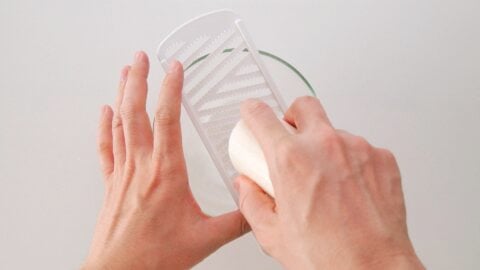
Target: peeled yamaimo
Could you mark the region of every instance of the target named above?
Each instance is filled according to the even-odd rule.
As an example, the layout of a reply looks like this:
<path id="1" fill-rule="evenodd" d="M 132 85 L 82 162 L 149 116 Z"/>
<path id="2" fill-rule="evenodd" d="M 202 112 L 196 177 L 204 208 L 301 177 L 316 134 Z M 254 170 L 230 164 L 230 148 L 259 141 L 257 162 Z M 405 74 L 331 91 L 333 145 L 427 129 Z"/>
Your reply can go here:
<path id="1" fill-rule="evenodd" d="M 262 150 L 258 142 L 251 131 L 243 120 L 240 120 L 233 129 L 230 136 L 228 150 L 232 164 L 237 171 L 253 180 L 256 183 L 268 194 L 274 198 L 275 196 L 273 186 L 269 174 L 267 163 Z M 282 120 L 281 120 L 289 131 L 293 133 L 294 128 Z"/>

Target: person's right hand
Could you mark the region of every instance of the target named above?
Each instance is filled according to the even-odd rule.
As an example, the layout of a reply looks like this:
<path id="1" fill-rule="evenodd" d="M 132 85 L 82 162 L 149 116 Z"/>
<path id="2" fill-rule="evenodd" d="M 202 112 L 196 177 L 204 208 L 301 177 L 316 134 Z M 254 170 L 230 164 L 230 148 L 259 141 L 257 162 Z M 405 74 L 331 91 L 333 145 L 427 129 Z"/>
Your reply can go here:
<path id="1" fill-rule="evenodd" d="M 275 192 L 275 201 L 262 191 L 255 183 L 243 176 L 238 177 L 235 183 L 239 193 L 239 203 L 241 211 L 249 223 L 256 237 L 264 251 L 276 259 L 287 269 L 423 269 L 408 236 L 406 222 L 406 214 L 401 183 L 401 176 L 395 159 L 391 152 L 371 146 L 365 139 L 333 128 L 318 99 L 311 97 L 304 97 L 296 100 L 285 115 L 285 120 L 297 129 L 294 135 L 289 133 L 266 104 L 253 100 L 245 102 L 242 106 L 242 117 L 260 144 L 265 155 Z"/>

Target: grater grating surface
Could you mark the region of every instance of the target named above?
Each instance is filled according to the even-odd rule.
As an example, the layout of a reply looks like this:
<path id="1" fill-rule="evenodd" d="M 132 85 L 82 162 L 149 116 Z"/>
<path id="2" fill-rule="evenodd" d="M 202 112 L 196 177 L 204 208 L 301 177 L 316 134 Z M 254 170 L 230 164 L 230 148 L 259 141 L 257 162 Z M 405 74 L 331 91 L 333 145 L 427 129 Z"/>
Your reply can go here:
<path id="1" fill-rule="evenodd" d="M 277 89 L 264 66 L 240 18 L 230 10 L 221 10 L 206 14 L 191 20 L 175 30 L 164 40 L 160 44 L 157 51 L 157 57 L 166 72 L 171 61 L 178 60 L 183 64 L 185 71 L 184 86 L 182 96 L 182 102 L 188 114 L 233 198 L 237 203 L 237 195 L 233 188 L 232 183 L 236 172 L 231 163 L 228 153 L 228 139 L 233 128 L 240 119 L 240 103 L 252 97 L 266 102 L 279 115 L 283 115 L 285 108 L 284 102 L 279 95 Z"/>

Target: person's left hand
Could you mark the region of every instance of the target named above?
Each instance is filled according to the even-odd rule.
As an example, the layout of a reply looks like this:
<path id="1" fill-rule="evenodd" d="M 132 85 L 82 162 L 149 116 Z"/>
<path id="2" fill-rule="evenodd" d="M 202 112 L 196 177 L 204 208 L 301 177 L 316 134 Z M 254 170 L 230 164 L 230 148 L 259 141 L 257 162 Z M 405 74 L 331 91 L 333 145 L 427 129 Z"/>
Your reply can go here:
<path id="1" fill-rule="evenodd" d="M 210 217 L 203 213 L 192 195 L 189 185 L 182 145 L 180 121 L 183 68 L 179 62 L 173 62 L 162 86 L 154 119 L 153 130 L 146 111 L 147 79 L 149 68 L 148 56 L 140 51 L 136 56 L 132 66 L 126 66 L 122 72 L 114 113 L 108 105 L 103 107 L 99 126 L 98 147 L 105 184 L 105 200 L 99 216 L 90 251 L 83 269 L 186 269 L 193 266 L 226 243 L 242 235 L 248 230 L 248 226 L 240 212 L 236 211 L 216 217 Z"/>

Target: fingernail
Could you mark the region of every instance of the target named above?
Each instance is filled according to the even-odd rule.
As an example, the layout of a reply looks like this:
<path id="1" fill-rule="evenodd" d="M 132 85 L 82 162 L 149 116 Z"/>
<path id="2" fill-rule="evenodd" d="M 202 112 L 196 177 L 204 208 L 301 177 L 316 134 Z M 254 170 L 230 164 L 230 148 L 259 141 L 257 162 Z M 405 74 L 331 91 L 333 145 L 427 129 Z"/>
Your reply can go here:
<path id="1" fill-rule="evenodd" d="M 247 110 L 249 112 L 250 112 L 261 106 L 264 106 L 265 104 L 257 99 L 250 98 L 250 99 L 245 100 L 243 104 Z"/>
<path id="2" fill-rule="evenodd" d="M 101 114 L 105 114 L 107 112 L 108 108 L 108 106 L 106 105 L 102 105 L 101 110 Z"/>
<path id="3" fill-rule="evenodd" d="M 174 60 L 170 63 L 168 73 L 170 74 L 176 72 L 177 68 L 179 64 L 180 63 L 176 60 Z"/>
<path id="4" fill-rule="evenodd" d="M 136 52 L 134 61 L 137 62 L 143 61 L 142 60 L 144 55 L 143 51 L 140 51 Z"/>
<path id="5" fill-rule="evenodd" d="M 129 66 L 125 66 L 121 71 L 120 79 L 121 81 L 125 81 L 127 78 L 130 66 L 129 68 Z"/>

